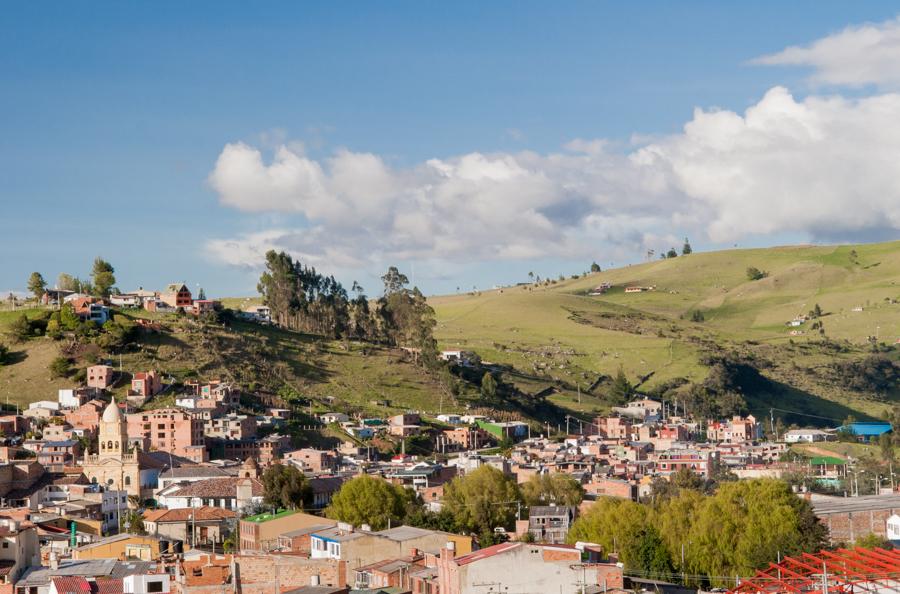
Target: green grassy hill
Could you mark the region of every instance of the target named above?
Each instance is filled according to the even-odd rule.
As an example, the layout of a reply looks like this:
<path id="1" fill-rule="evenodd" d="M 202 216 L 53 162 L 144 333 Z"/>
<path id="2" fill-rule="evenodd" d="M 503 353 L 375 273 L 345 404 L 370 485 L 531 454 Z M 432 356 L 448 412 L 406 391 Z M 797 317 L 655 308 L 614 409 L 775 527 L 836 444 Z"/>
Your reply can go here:
<path id="1" fill-rule="evenodd" d="M 322 412 L 329 410 L 356 411 L 376 414 L 420 410 L 436 414 L 440 411 L 460 408 L 467 392 L 454 397 L 430 374 L 417 365 L 401 350 L 346 341 L 332 340 L 231 319 L 227 325 L 203 325 L 189 317 L 155 314 L 140 310 L 124 310 L 115 314 L 122 317 L 151 319 L 163 325 L 160 332 L 141 332 L 121 355 L 108 355 L 93 344 L 83 345 L 72 351 L 67 339 L 57 341 L 41 336 L 18 342 L 2 336 L 12 320 L 23 312 L 30 317 L 38 316 L 44 310 L 0 311 L 0 336 L 10 349 L 7 363 L 0 366 L 0 403 L 25 405 L 38 400 L 56 400 L 58 388 L 77 386 L 79 370 L 108 357 L 113 366 L 124 371 L 113 391 L 122 398 L 128 389 L 130 373 L 155 369 L 178 382 L 194 379 L 205 380 L 217 378 L 235 382 L 246 389 L 273 398 L 287 386 L 311 405 L 303 411 Z M 62 354 L 68 355 L 74 366 L 69 378 L 52 378 L 49 369 L 51 361 Z M 170 392 L 148 403 L 153 408 L 172 404 L 173 396 Z"/>
<path id="2" fill-rule="evenodd" d="M 582 410 L 603 409 L 603 399 L 583 394 L 599 375 L 614 375 L 620 367 L 630 378 L 640 381 L 642 389 L 651 389 L 677 378 L 701 382 L 709 371 L 702 361 L 717 345 L 757 359 L 771 384 L 765 392 L 744 394 L 753 412 L 767 415 L 770 406 L 830 418 L 817 420 L 824 425 L 849 413 L 876 416 L 883 414 L 899 395 L 894 390 L 878 394 L 840 389 L 829 377 L 828 368 L 837 363 L 862 359 L 870 353 L 869 336 L 891 346 L 900 338 L 900 242 L 850 246 L 799 246 L 700 253 L 621 268 L 539 286 L 523 286 L 430 299 L 438 318 L 437 336 L 442 347 L 472 349 L 485 359 L 514 367 L 524 385 L 561 387 L 561 392 L 550 398 L 559 404 Z M 786 322 L 809 312 L 818 302 L 823 316 L 793 329 Z M 755 267 L 768 273 L 764 280 L 748 281 L 747 267 Z M 606 281 L 613 286 L 605 295 L 589 296 L 591 290 Z M 625 293 L 625 286 L 654 286 L 654 291 Z M 693 311 L 702 311 L 704 322 L 691 322 Z M 810 327 L 817 321 L 825 327 L 824 336 Z M 580 406 L 576 400 L 579 387 L 583 390 Z"/>
<path id="3" fill-rule="evenodd" d="M 691 386 L 706 385 L 721 371 L 714 362 L 728 356 L 733 373 L 729 380 L 754 414 L 768 416 L 769 410 L 797 424 L 831 425 L 850 414 L 863 418 L 881 416 L 900 400 L 900 391 L 890 378 L 871 390 L 866 382 L 848 387 L 847 376 L 858 375 L 847 365 L 874 357 L 871 337 L 877 337 L 881 359 L 900 360 L 894 345 L 900 336 L 900 242 L 851 246 L 801 246 L 699 253 L 601 272 L 546 284 L 430 298 L 437 315 L 436 336 L 441 347 L 476 351 L 501 382 L 505 403 L 480 400 L 477 387 L 484 370 L 468 371 L 448 382 L 447 374 L 425 372 L 400 350 L 318 337 L 232 320 L 225 326 L 200 324 L 190 318 L 124 311 L 117 315 L 158 319 L 165 329 L 159 333 L 142 333 L 114 363 L 126 371 L 117 392 L 126 391 L 128 372 L 157 368 L 177 380 L 222 378 L 264 395 L 273 395 L 288 387 L 311 402 L 313 412 L 331 409 L 381 414 L 411 409 L 432 412 L 495 407 L 508 410 L 509 414 L 559 422 L 567 413 L 587 418 L 610 407 L 610 379 L 621 369 L 641 392 L 660 392 L 675 401 Z M 55 398 L 57 388 L 74 385 L 78 377 L 52 379 L 48 367 L 67 342 L 38 336 L 17 344 L 2 334 L 19 312 L 0 311 L 0 337 L 11 349 L 6 365 L 0 366 L 0 402 L 23 403 Z M 107 355 L 92 344 L 67 353 L 76 371 Z M 818 303 L 823 316 L 793 329 L 786 322 L 813 309 Z M 748 281 L 747 267 L 756 267 L 769 275 L 761 280 Z M 626 286 L 653 286 L 652 292 L 625 293 Z M 613 287 L 603 295 L 588 294 L 603 282 Z M 250 300 L 225 300 L 227 307 L 244 307 Z M 41 316 L 41 310 L 26 310 L 28 316 Z M 703 321 L 692 321 L 699 310 Z M 168 404 L 164 397 L 152 406 Z M 825 326 L 823 335 L 813 324 Z"/>

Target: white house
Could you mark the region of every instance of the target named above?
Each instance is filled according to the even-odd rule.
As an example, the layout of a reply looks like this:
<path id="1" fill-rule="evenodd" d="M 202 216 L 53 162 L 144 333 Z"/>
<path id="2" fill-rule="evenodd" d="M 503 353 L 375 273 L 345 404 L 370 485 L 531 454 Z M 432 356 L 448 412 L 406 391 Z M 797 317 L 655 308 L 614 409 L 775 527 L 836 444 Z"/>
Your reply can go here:
<path id="1" fill-rule="evenodd" d="M 246 308 L 241 312 L 241 316 L 245 319 L 262 323 L 271 323 L 271 310 L 268 306 L 262 305 L 253 305 Z"/>
<path id="2" fill-rule="evenodd" d="M 452 425 L 458 425 L 462 423 L 460 415 L 454 414 L 441 414 L 436 417 L 440 421 Z"/>
<path id="3" fill-rule="evenodd" d="M 46 409 L 54 411 L 60 411 L 60 403 L 52 401 L 38 401 L 36 402 L 30 403 L 28 408 L 29 410 L 40 409 Z"/>
<path id="4" fill-rule="evenodd" d="M 350 420 L 349 416 L 343 413 L 337 412 L 327 412 L 319 415 L 319 420 L 324 424 L 340 423 L 344 423 Z"/>
<path id="5" fill-rule="evenodd" d="M 170 578 L 169 573 L 159 573 L 157 574 L 140 574 L 130 575 L 123 578 L 123 594 L 148 594 L 152 593 L 167 594 L 171 593 Z"/>
<path id="6" fill-rule="evenodd" d="M 345 428 L 346 432 L 350 435 L 355 437 L 359 439 L 367 439 L 371 438 L 375 436 L 375 431 L 373 428 L 365 426 L 350 426 Z"/>
<path id="7" fill-rule="evenodd" d="M 787 431 L 784 435 L 784 441 L 787 443 L 809 443 L 834 440 L 835 434 L 817 429 L 798 429 Z"/>
<path id="8" fill-rule="evenodd" d="M 112 295 L 109 298 L 110 303 L 115 306 L 124 307 L 139 307 L 142 305 L 143 301 L 141 297 L 135 294 L 124 294 Z"/>
<path id="9" fill-rule="evenodd" d="M 62 389 L 58 390 L 58 400 L 59 408 L 66 409 L 74 409 L 78 408 L 93 398 L 98 398 L 102 392 L 98 389 L 89 387 L 87 388 L 76 388 Z"/>

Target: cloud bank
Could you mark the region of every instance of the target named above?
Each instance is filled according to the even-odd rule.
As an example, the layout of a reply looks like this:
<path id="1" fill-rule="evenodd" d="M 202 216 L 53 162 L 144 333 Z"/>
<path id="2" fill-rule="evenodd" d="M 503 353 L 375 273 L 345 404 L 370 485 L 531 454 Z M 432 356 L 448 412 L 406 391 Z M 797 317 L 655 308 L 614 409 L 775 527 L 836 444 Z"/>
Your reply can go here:
<path id="1" fill-rule="evenodd" d="M 250 213 L 282 213 L 303 223 L 208 243 L 207 250 L 221 261 L 240 266 L 257 266 L 267 248 L 285 249 L 311 263 L 327 262 L 342 268 L 361 268 L 375 261 L 413 259 L 454 261 L 592 257 L 606 249 L 637 256 L 647 249 L 666 249 L 683 233 L 718 243 L 731 243 L 752 235 L 796 234 L 819 239 L 855 237 L 876 231 L 882 237 L 900 228 L 900 177 L 895 172 L 900 153 L 900 95 L 888 92 L 861 97 L 814 95 L 799 99 L 778 85 L 742 113 L 717 109 L 697 109 L 679 134 L 651 139 L 622 151 L 606 139 L 575 139 L 557 152 L 473 153 L 428 160 L 409 167 L 393 167 L 382 156 L 343 149 L 320 161 L 306 156 L 300 143 L 280 144 L 267 162 L 260 148 L 237 142 L 225 146 L 208 178 L 223 205 Z M 894 84 L 900 80 L 900 20 L 851 28 L 802 48 L 796 46 L 758 60 L 759 64 L 812 65 L 816 81 L 839 85 Z"/>

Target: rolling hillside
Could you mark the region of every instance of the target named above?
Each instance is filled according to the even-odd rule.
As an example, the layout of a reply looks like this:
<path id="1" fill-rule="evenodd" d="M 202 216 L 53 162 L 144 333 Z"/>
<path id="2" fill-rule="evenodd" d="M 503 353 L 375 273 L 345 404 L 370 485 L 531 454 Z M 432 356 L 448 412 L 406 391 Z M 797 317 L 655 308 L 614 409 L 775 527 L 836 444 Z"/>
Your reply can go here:
<path id="1" fill-rule="evenodd" d="M 611 407 L 610 384 L 620 368 L 640 392 L 662 395 L 684 407 L 686 391 L 717 381 L 740 395 L 747 408 L 759 416 L 775 415 L 796 424 L 833 425 L 851 414 L 861 418 L 882 416 L 900 400 L 900 391 L 889 373 L 900 354 L 894 347 L 900 335 L 900 242 L 851 246 L 808 246 L 698 253 L 546 283 L 428 299 L 438 315 L 435 333 L 441 347 L 476 351 L 485 369 L 464 370 L 455 378 L 425 371 L 400 350 L 318 337 L 230 319 L 226 325 L 199 324 L 191 319 L 124 310 L 119 316 L 158 319 L 164 328 L 158 333 L 143 333 L 113 363 L 126 371 L 117 389 L 124 394 L 129 372 L 156 368 L 178 381 L 222 377 L 270 397 L 287 388 L 309 403 L 313 412 L 333 409 L 380 414 L 411 409 L 432 413 L 466 409 L 504 409 L 514 416 L 561 422 L 567 413 L 586 419 Z M 0 339 L 11 348 L 6 365 L 0 366 L 0 403 L 20 403 L 55 398 L 57 388 L 74 384 L 78 377 L 52 379 L 48 367 L 67 345 L 39 335 L 18 344 L 2 334 L 19 312 L 1 311 Z M 91 345 L 64 353 L 72 359 L 74 373 L 108 354 Z M 484 402 L 477 387 L 486 368 L 492 371 L 502 386 L 500 401 Z M 819 304 L 822 316 L 792 328 L 786 323 Z M 851 366 L 875 358 L 883 364 L 872 376 Z M 769 275 L 760 280 L 748 281 L 747 267 L 756 267 Z M 651 292 L 625 293 L 626 286 L 653 286 Z M 602 282 L 612 286 L 605 294 L 589 295 Z M 239 308 L 248 300 L 232 299 L 224 305 Z M 29 316 L 41 315 L 40 310 L 26 310 Z M 166 395 L 153 406 L 168 404 Z"/>
<path id="2" fill-rule="evenodd" d="M 557 385 L 563 389 L 550 400 L 575 409 L 588 410 L 604 407 L 603 399 L 585 395 L 585 390 L 601 375 L 612 376 L 620 368 L 645 391 L 673 380 L 703 381 L 709 370 L 702 360 L 720 347 L 758 360 L 762 375 L 772 381 L 766 390 L 744 394 L 753 412 L 768 415 L 770 407 L 826 418 L 792 416 L 790 421 L 828 424 L 849 414 L 879 416 L 890 408 L 899 395 L 895 388 L 878 394 L 842 389 L 833 381 L 833 365 L 863 359 L 871 353 L 870 336 L 885 344 L 886 357 L 895 357 L 893 346 L 900 336 L 900 242 L 850 246 L 798 246 L 699 253 L 611 270 L 539 286 L 524 286 L 430 299 L 439 319 L 436 334 L 442 347 L 474 349 L 483 359 L 512 366 L 521 376 L 522 385 Z M 823 315 L 798 327 L 788 327 L 787 322 L 812 310 L 818 303 Z M 751 266 L 769 273 L 765 279 L 750 281 L 746 272 Z M 602 295 L 588 295 L 600 283 L 611 283 L 611 289 Z M 625 293 L 625 286 L 654 286 L 653 291 Z M 694 311 L 702 312 L 703 322 L 691 321 Z M 824 334 L 811 327 L 818 322 L 824 326 Z"/>

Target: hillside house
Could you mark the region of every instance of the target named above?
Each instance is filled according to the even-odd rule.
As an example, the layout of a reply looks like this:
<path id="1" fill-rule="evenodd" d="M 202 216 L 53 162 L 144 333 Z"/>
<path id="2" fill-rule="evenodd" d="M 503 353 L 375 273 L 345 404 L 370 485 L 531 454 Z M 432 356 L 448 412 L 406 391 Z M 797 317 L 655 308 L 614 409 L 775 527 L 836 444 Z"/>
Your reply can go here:
<path id="1" fill-rule="evenodd" d="M 118 307 L 141 307 L 143 304 L 143 299 L 136 294 L 130 293 L 124 293 L 116 295 L 112 295 L 108 298 L 111 304 Z"/>
<path id="2" fill-rule="evenodd" d="M 159 299 L 168 306 L 176 309 L 181 308 L 186 310 L 192 308 L 193 304 L 192 294 L 185 284 L 174 283 L 167 286 L 165 290 L 160 293 Z"/>
<path id="3" fill-rule="evenodd" d="M 536 542 L 556 544 L 564 543 L 570 528 L 576 517 L 576 508 L 572 506 L 533 506 L 529 508 L 528 530 Z"/>
<path id="4" fill-rule="evenodd" d="M 159 393 L 162 388 L 162 382 L 157 371 L 152 370 L 147 372 L 138 372 L 134 374 L 131 383 L 131 388 L 129 395 L 139 396 L 145 398 L 149 398 Z"/>
<path id="5" fill-rule="evenodd" d="M 857 440 L 864 443 L 868 443 L 873 441 L 877 441 L 881 434 L 892 432 L 892 425 L 888 422 L 856 422 L 837 428 L 837 431 L 843 431 L 848 432 L 855 436 Z"/>
<path id="6" fill-rule="evenodd" d="M 216 300 L 205 299 L 203 300 L 194 300 L 192 304 L 191 311 L 194 315 L 202 315 L 214 311 L 218 308 L 219 304 Z"/>
<path id="7" fill-rule="evenodd" d="M 115 371 L 110 365 L 94 365 L 87 368 L 86 384 L 91 388 L 104 389 L 112 385 Z"/>
<path id="8" fill-rule="evenodd" d="M 784 435 L 783 438 L 786 443 L 809 443 L 831 441 L 836 438 L 835 434 L 817 429 L 799 429 L 787 431 Z"/>
<path id="9" fill-rule="evenodd" d="M 247 320 L 266 324 L 271 323 L 271 307 L 264 305 L 250 305 L 241 312 L 241 317 Z"/>

